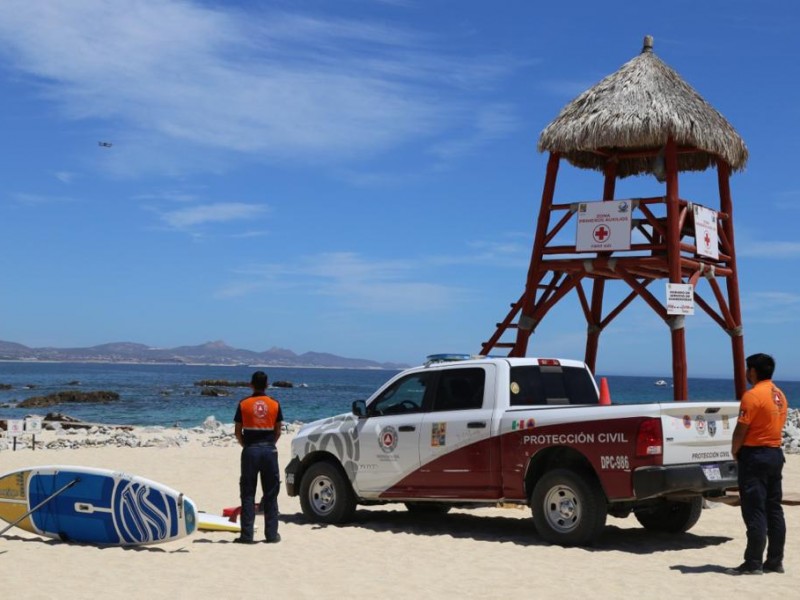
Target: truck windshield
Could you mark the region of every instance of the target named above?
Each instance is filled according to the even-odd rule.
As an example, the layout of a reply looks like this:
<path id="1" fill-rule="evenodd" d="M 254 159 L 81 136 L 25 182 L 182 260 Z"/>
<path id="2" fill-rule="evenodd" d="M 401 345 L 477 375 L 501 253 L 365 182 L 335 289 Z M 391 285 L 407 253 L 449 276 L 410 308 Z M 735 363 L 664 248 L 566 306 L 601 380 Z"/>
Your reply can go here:
<path id="1" fill-rule="evenodd" d="M 511 367 L 510 400 L 510 406 L 561 404 L 598 404 L 598 397 L 592 376 L 586 369 L 573 367 L 527 365 Z"/>

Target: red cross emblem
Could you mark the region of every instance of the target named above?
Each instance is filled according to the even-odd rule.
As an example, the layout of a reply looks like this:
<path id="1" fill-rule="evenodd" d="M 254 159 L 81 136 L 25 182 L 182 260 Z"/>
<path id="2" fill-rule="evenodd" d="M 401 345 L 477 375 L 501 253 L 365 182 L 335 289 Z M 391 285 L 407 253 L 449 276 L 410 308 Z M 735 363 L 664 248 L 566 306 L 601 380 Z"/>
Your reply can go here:
<path id="1" fill-rule="evenodd" d="M 603 243 L 606 239 L 606 238 L 610 236 L 610 232 L 608 228 L 604 224 L 600 224 L 594 228 L 593 233 L 593 237 L 595 241 L 599 243 Z"/>
<path id="2" fill-rule="evenodd" d="M 711 239 L 709 234 L 707 230 L 705 233 L 704 239 L 706 246 L 710 246 Z"/>

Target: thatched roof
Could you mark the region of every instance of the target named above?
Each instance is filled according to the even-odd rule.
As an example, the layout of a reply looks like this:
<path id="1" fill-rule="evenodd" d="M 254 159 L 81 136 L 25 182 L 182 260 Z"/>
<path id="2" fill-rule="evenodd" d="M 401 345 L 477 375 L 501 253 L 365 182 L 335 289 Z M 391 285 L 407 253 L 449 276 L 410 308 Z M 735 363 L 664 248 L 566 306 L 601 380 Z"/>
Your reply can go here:
<path id="1" fill-rule="evenodd" d="M 664 145 L 671 134 L 681 150 L 678 163 L 679 170 L 704 170 L 721 158 L 735 170 L 743 170 L 748 158 L 748 151 L 744 142 L 728 121 L 652 51 L 652 37 L 647 36 L 641 53 L 565 106 L 555 120 L 546 127 L 539 138 L 538 150 L 559 153 L 577 167 L 603 170 L 607 157 L 621 151 L 658 152 Z M 652 158 L 639 157 L 620 158 L 616 176 L 623 177 L 652 171 Z M 687 148 L 697 149 L 687 152 Z"/>

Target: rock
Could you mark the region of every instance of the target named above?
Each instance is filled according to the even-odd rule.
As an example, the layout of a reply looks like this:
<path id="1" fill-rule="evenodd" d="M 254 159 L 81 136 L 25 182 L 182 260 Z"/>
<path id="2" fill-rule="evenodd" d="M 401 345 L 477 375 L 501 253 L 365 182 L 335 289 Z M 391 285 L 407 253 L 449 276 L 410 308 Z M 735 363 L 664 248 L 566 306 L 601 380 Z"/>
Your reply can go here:
<path id="1" fill-rule="evenodd" d="M 294 386 L 292 382 L 279 380 L 272 383 L 270 387 L 287 388 L 293 388 Z"/>
<path id="2" fill-rule="evenodd" d="M 213 415 L 206 417 L 203 423 L 202 428 L 205 430 L 212 430 L 221 428 L 222 424 L 218 421 L 217 421 Z"/>
<path id="3" fill-rule="evenodd" d="M 220 397 L 226 397 L 230 395 L 228 391 L 215 387 L 211 387 L 209 388 L 204 388 L 201 392 L 201 396 Z"/>
<path id="4" fill-rule="evenodd" d="M 76 391 L 64 391 L 44 396 L 36 396 L 28 398 L 20 402 L 17 407 L 41 407 L 69 403 L 106 403 L 118 400 L 120 395 L 115 392 L 105 391 L 77 392 Z"/>
<path id="5" fill-rule="evenodd" d="M 195 382 L 194 386 L 209 387 L 249 387 L 251 383 L 241 381 L 217 380 L 202 380 Z"/>

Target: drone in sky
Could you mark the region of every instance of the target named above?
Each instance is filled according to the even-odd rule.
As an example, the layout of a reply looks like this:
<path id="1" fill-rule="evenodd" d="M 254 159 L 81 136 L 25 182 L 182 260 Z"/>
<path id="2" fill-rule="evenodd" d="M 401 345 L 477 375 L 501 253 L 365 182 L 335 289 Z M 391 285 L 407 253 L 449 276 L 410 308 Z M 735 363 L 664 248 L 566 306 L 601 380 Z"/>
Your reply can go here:
<path id="1" fill-rule="evenodd" d="M 111 142 L 99 141 L 98 140 L 98 144 L 100 147 L 107 148 L 111 148 L 113 144 Z"/>

